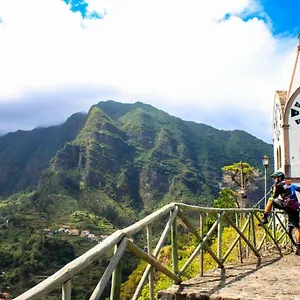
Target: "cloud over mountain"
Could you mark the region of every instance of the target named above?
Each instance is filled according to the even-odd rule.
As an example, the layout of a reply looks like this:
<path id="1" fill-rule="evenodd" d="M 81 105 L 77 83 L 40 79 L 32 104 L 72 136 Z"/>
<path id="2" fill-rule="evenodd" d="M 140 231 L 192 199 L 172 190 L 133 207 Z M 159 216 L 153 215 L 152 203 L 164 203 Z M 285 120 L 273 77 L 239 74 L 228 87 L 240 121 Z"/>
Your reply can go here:
<path id="1" fill-rule="evenodd" d="M 173 0 L 147 0 L 86 1 L 88 11 L 106 16 L 99 18 L 83 17 L 79 11 L 73 12 L 71 6 L 60 0 L 0 0 L 0 67 L 0 131 L 14 130 L 18 127 L 48 125 L 52 122 L 39 113 L 29 114 L 31 107 L 43 107 L 54 116 L 52 123 L 62 121 L 73 112 L 88 109 L 92 103 L 112 98 L 117 101 L 135 102 L 139 101 L 148 102 L 181 118 L 202 122 L 225 129 L 242 129 L 271 142 L 271 123 L 274 89 L 287 89 L 293 65 L 295 41 L 293 36 L 272 36 L 272 24 L 259 2 L 251 0 L 217 0 L 209 1 L 189 0 L 185 1 Z M 24 114 L 18 114 L 21 106 Z"/>

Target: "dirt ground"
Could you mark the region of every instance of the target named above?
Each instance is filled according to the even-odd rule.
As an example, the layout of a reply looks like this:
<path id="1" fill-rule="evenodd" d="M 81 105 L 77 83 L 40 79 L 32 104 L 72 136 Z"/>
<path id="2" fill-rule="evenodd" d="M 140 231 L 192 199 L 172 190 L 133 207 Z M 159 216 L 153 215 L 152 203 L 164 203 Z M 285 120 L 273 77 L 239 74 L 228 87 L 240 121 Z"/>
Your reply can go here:
<path id="1" fill-rule="evenodd" d="M 263 253 L 260 264 L 256 258 L 248 260 L 244 263 L 239 265 L 231 265 L 225 266 L 225 269 L 218 269 L 205 273 L 203 277 L 194 278 L 179 285 L 175 285 L 166 290 L 158 292 L 158 299 L 165 300 L 193 299 L 212 300 L 247 300 L 258 299 L 265 300 L 269 299 L 300 300 L 300 256 L 296 256 L 293 251 L 292 253 L 285 251 L 284 255 L 280 257 L 277 251 L 272 251 Z"/>

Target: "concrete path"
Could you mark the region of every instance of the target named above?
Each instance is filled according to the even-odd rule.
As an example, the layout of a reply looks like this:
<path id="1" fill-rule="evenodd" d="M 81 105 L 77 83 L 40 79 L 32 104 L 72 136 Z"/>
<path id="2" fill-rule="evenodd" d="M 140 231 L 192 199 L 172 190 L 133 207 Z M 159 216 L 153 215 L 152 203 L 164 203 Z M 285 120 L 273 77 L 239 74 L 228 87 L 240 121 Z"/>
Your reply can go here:
<path id="1" fill-rule="evenodd" d="M 197 299 L 208 300 L 251 300 L 255 299 L 266 300 L 274 299 L 295 300 L 300 300 L 300 256 L 296 256 L 294 253 L 286 254 L 281 258 L 276 252 L 268 252 L 262 258 L 259 265 L 256 260 L 251 260 L 241 265 L 232 265 L 226 266 L 224 270 L 218 269 L 209 272 L 200 277 L 194 278 L 179 285 L 175 285 L 164 291 L 158 292 L 158 299 L 171 300 Z"/>

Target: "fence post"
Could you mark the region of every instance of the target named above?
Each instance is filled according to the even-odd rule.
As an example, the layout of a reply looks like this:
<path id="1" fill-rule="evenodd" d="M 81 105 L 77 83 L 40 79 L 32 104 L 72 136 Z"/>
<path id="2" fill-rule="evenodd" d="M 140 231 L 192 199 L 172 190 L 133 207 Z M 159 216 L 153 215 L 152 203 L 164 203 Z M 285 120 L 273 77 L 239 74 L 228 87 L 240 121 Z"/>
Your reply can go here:
<path id="1" fill-rule="evenodd" d="M 218 225 L 218 246 L 217 255 L 220 260 L 222 260 L 222 239 L 223 223 L 221 219 Z M 219 212 L 218 217 L 222 216 L 221 215 Z"/>
<path id="2" fill-rule="evenodd" d="M 275 215 L 276 211 L 275 213 L 275 209 L 274 207 L 272 216 L 273 230 L 273 235 L 276 242 L 277 242 L 276 229 Z"/>
<path id="3" fill-rule="evenodd" d="M 171 227 L 171 235 L 172 253 L 172 266 L 173 272 L 174 274 L 178 274 L 178 253 L 177 236 L 176 217 L 175 217 Z M 170 219 L 172 216 L 172 212 L 170 212 Z"/>
<path id="4" fill-rule="evenodd" d="M 71 300 L 71 279 L 69 279 L 69 280 L 63 283 L 62 288 L 62 300 Z"/>
<path id="5" fill-rule="evenodd" d="M 254 247 L 256 248 L 256 236 L 255 225 L 253 213 L 251 211 L 251 221 L 252 235 L 252 239 Z"/>
<path id="6" fill-rule="evenodd" d="M 251 241 L 251 220 L 249 220 L 248 231 L 248 240 Z M 247 257 L 249 257 L 250 249 L 249 245 L 247 245 L 246 251 L 247 249 L 246 256 Z M 249 215 L 249 219 L 251 217 L 250 213 Z"/>
<path id="7" fill-rule="evenodd" d="M 240 259 L 240 263 L 243 263 L 242 250 L 241 238 L 239 238 L 238 243 L 238 251 Z M 235 214 L 236 220 L 236 225 L 239 229 L 239 217 L 238 213 Z"/>
<path id="8" fill-rule="evenodd" d="M 112 283 L 111 287 L 110 300 L 119 300 L 120 298 L 121 281 L 122 275 L 122 260 L 120 260 L 117 266 L 112 275 Z M 116 254 L 118 247 L 118 245 L 115 245 L 114 248 L 114 254 Z"/>
<path id="9" fill-rule="evenodd" d="M 203 239 L 204 229 L 205 216 L 204 213 L 201 212 L 200 215 L 200 235 L 201 239 Z M 204 267 L 204 261 L 203 250 L 201 247 L 200 254 L 200 274 L 201 278 L 203 275 L 204 269 L 203 271 Z"/>
<path id="10" fill-rule="evenodd" d="M 154 300 L 154 291 L 153 274 L 153 268 L 151 268 L 149 272 L 148 278 L 149 286 L 149 292 L 150 300 Z M 147 246 L 148 254 L 151 255 L 152 255 L 152 229 L 151 224 L 147 226 Z"/>

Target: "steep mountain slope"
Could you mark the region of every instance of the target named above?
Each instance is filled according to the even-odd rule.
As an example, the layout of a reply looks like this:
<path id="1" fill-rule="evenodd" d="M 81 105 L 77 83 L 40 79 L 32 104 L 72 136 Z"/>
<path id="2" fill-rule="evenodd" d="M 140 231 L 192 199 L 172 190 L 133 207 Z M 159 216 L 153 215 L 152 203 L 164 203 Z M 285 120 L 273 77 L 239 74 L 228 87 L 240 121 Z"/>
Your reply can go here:
<path id="1" fill-rule="evenodd" d="M 51 165 L 53 171 L 77 170 L 81 177 L 80 182 L 82 186 L 99 188 L 109 194 L 114 200 L 119 200 L 123 197 L 129 197 L 136 203 L 142 205 L 154 199 L 160 199 L 167 194 L 172 195 L 182 195 L 182 188 L 192 196 L 206 193 L 216 195 L 217 189 L 217 183 L 220 179 L 222 166 L 241 160 L 246 161 L 255 166 L 260 167 L 262 154 L 266 153 L 271 154 L 271 146 L 242 131 L 226 131 L 218 130 L 207 125 L 184 121 L 143 103 L 123 104 L 112 101 L 106 101 L 92 107 L 87 118 L 85 114 L 75 114 L 63 125 L 46 128 L 38 128 L 31 131 L 20 131 L 0 137 L 0 195 L 7 195 L 17 191 L 34 188 L 37 184 L 41 171 L 49 166 L 49 160 L 55 156 Z"/>
<path id="2" fill-rule="evenodd" d="M 39 190 L 44 202 L 43 206 L 47 205 L 47 197 L 55 191 L 63 192 L 77 191 L 77 198 L 82 200 L 82 193 L 86 193 L 92 189 L 102 193 L 114 203 L 119 205 L 129 207 L 134 211 L 139 211 L 146 207 L 150 208 L 162 202 L 179 201 L 196 204 L 209 205 L 218 192 L 222 174 L 220 169 L 224 166 L 241 160 L 249 162 L 252 166 L 261 167 L 261 158 L 264 153 L 271 153 L 271 146 L 242 131 L 226 131 L 218 130 L 206 125 L 183 121 L 151 106 L 142 103 L 128 104 L 123 104 L 111 101 L 101 102 L 90 109 L 85 125 L 73 141 L 66 143 L 64 147 L 57 152 L 51 163 L 51 168 L 41 180 Z"/>
<path id="3" fill-rule="evenodd" d="M 105 101 L 93 106 L 87 114 L 74 114 L 63 125 L 46 128 L 38 128 L 31 131 L 20 131 L 0 137 L 0 195 L 7 195 L 17 191 L 34 189 L 43 170 L 50 168 L 40 180 L 39 191 L 44 197 L 53 192 L 75 194 L 80 198 L 82 193 L 92 189 L 100 192 L 116 203 L 122 203 L 138 211 L 147 206 L 155 205 L 161 201 L 181 201 L 205 205 L 210 204 L 218 192 L 222 166 L 241 160 L 249 162 L 253 166 L 261 168 L 261 157 L 265 154 L 272 155 L 272 146 L 240 130 L 230 131 L 218 130 L 209 126 L 181 120 L 151 106 L 138 102 L 134 104 L 124 104 L 112 101 Z"/>
<path id="4" fill-rule="evenodd" d="M 48 168 L 50 159 L 54 156 L 59 149 L 63 147 L 66 142 L 73 140 L 84 125 L 86 118 L 86 114 L 76 113 L 69 118 L 64 124 L 47 128 L 39 128 L 29 131 L 24 131 L 20 130 L 16 132 L 0 137 L 0 195 L 5 196 L 17 191 L 30 190 L 36 188 L 42 170 Z"/>

